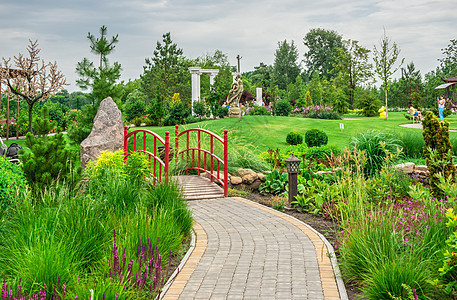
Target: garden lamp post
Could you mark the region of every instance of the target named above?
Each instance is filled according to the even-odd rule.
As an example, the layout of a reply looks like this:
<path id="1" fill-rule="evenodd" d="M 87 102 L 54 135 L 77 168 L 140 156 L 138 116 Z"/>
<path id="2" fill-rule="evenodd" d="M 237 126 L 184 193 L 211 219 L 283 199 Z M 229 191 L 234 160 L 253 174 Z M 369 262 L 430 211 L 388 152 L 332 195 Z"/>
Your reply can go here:
<path id="1" fill-rule="evenodd" d="M 288 201 L 288 208 L 292 208 L 291 203 L 294 199 L 294 198 L 297 194 L 297 175 L 299 171 L 300 160 L 292 154 L 290 157 L 285 160 L 286 165 L 288 174 L 288 185 L 289 191 L 288 196 L 289 194 Z"/>

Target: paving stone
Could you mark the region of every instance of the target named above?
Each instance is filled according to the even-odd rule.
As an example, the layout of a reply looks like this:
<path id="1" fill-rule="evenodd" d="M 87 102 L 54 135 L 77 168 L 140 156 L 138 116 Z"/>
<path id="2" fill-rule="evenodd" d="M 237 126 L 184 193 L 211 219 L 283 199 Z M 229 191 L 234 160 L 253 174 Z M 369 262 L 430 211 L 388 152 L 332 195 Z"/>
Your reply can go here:
<path id="1" fill-rule="evenodd" d="M 197 200 L 189 202 L 189 206 L 193 210 L 195 219 L 205 231 L 208 239 L 208 246 L 179 299 L 242 299 L 323 299 L 323 294 L 320 278 L 318 261 L 313 243 L 304 232 L 290 222 L 279 217 L 250 205 L 228 198 L 221 199 Z"/>

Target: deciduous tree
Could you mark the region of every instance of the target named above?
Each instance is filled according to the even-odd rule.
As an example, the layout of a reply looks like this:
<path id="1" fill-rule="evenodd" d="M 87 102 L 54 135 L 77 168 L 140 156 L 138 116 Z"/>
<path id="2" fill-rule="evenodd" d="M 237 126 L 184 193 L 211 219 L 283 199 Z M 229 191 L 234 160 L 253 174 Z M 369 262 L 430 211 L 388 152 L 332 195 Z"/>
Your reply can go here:
<path id="1" fill-rule="evenodd" d="M 280 89 L 286 89 L 289 84 L 294 82 L 296 78 L 300 73 L 300 67 L 297 61 L 299 56 L 297 48 L 294 44 L 294 40 L 290 44 L 285 40 L 278 43 L 278 47 L 275 53 L 275 58 L 273 68 L 273 73 L 275 84 L 277 84 Z"/>
<path id="2" fill-rule="evenodd" d="M 399 48 L 395 42 L 391 43 L 391 39 L 387 37 L 385 30 L 384 34 L 380 42 L 379 49 L 374 45 L 374 50 L 375 72 L 381 80 L 385 95 L 386 119 L 387 121 L 388 117 L 388 99 L 387 97 L 392 75 L 400 68 L 404 61 L 404 57 L 398 66 L 394 67 L 397 61 L 400 52 Z"/>
<path id="3" fill-rule="evenodd" d="M 332 72 L 338 53 L 337 49 L 344 48 L 344 45 L 342 41 L 342 36 L 333 30 L 328 30 L 321 28 L 316 28 L 310 30 L 305 36 L 303 41 L 308 50 L 305 54 L 305 59 L 304 61 L 308 69 L 308 76 L 310 77 L 317 71 L 319 76 L 329 80 L 335 75 Z"/>
<path id="4" fill-rule="evenodd" d="M 447 47 L 441 50 L 443 54 L 444 58 L 438 59 L 440 61 L 441 65 L 442 68 L 447 70 L 448 73 L 447 76 L 456 76 L 457 74 L 457 41 L 456 39 L 452 39 Z"/>
<path id="5" fill-rule="evenodd" d="M 11 63 L 11 58 L 7 59 L 3 58 L 3 63 L 0 72 L 0 81 L 2 85 L 6 85 L 13 94 L 17 95 L 26 101 L 28 105 L 29 118 L 28 123 L 29 132 L 33 132 L 32 123 L 32 110 L 35 103 L 42 101 L 54 95 L 61 90 L 66 83 L 64 75 L 57 67 L 57 63 L 46 62 L 40 58 L 39 54 L 41 50 L 38 47 L 38 41 L 33 42 L 29 40 L 30 44 L 27 48 L 28 54 L 28 58 L 22 54 L 17 55 Z"/>
<path id="6" fill-rule="evenodd" d="M 358 44 L 358 41 L 352 40 L 344 40 L 344 48 L 339 48 L 338 53 L 337 60 L 334 66 L 336 72 L 341 72 L 342 78 L 346 83 L 349 93 L 349 97 L 352 109 L 354 108 L 354 101 L 356 88 L 369 80 L 372 76 L 372 64 L 368 62 L 370 50 L 363 47 Z"/>

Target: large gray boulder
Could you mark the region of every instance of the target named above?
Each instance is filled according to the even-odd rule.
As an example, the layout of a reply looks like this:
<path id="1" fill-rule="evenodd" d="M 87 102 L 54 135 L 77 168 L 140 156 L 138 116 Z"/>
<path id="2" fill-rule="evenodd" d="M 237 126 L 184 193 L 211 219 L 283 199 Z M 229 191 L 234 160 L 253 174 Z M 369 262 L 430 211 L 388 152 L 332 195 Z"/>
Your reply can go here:
<path id="1" fill-rule="evenodd" d="M 102 151 L 108 150 L 113 152 L 123 148 L 123 126 L 122 113 L 110 96 L 101 101 L 97 114 L 94 119 L 93 129 L 90 134 L 81 144 L 81 150 L 80 154 L 81 160 L 81 166 L 85 167 L 88 162 L 96 160 Z"/>

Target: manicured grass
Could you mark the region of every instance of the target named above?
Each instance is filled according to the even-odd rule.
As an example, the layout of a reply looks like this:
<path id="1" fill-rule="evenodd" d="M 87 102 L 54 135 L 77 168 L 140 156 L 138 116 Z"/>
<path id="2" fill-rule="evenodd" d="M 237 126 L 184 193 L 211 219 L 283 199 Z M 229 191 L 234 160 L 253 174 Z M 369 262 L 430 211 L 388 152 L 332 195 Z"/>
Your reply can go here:
<path id="1" fill-rule="evenodd" d="M 409 131 L 416 132 L 420 129 L 406 128 L 398 125 L 410 123 L 401 112 L 391 112 L 388 120 L 372 117 L 369 118 L 353 114 L 347 115 L 343 117 L 357 120 L 325 120 L 296 117 L 264 116 L 245 116 L 241 120 L 228 118 L 215 120 L 207 120 L 202 122 L 179 126 L 180 131 L 191 128 L 204 128 L 214 132 L 222 136 L 225 128 L 229 133 L 229 140 L 235 135 L 237 142 L 244 142 L 253 146 L 253 150 L 258 153 L 262 152 L 270 148 L 274 149 L 288 146 L 285 140 L 287 135 L 291 131 L 296 131 L 304 135 L 306 130 L 316 128 L 324 131 L 329 137 L 328 144 L 337 146 L 342 148 L 348 144 L 352 137 L 360 133 L 370 130 L 386 131 L 395 134 Z M 166 131 L 170 131 L 170 138 L 173 139 L 175 130 L 174 126 L 165 126 L 163 127 L 142 127 L 142 128 L 151 130 L 163 137 Z M 452 115 L 445 119 L 451 122 L 457 120 L 457 115 Z M 340 127 L 340 123 L 344 123 L 344 129 L 342 133 Z M 451 140 L 454 135 L 457 137 L 457 133 L 451 132 Z"/>

